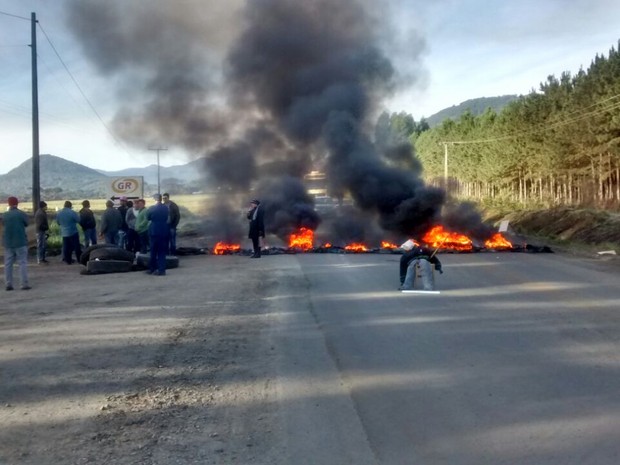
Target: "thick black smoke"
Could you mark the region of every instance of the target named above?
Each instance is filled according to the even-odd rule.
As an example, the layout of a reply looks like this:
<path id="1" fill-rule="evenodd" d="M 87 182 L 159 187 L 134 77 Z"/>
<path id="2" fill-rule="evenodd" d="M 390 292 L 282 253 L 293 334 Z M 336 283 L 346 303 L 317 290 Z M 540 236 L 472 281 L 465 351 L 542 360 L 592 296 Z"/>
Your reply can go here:
<path id="1" fill-rule="evenodd" d="M 295 143 L 310 146 L 320 143 L 327 152 L 326 164 L 331 193 L 337 196 L 351 194 L 358 208 L 378 215 L 380 225 L 387 230 L 410 234 L 422 229 L 438 218 L 444 197 L 441 190 L 426 187 L 419 176 L 419 164 L 411 163 L 406 169 L 388 164 L 365 134 L 365 128 L 378 100 L 389 94 L 394 85 L 395 69 L 377 45 L 380 32 L 365 6 L 354 1 L 322 0 L 299 2 L 284 0 L 261 0 L 247 3 L 245 28 L 229 57 L 229 76 L 237 103 L 254 104 L 273 119 L 278 127 Z M 397 152 L 401 160 L 412 159 L 410 147 L 401 146 Z"/>
<path id="2" fill-rule="evenodd" d="M 321 220 L 314 208 L 314 201 L 298 178 L 283 176 L 275 178 L 268 178 L 260 182 L 256 189 L 258 195 L 265 212 L 265 218 L 266 232 L 276 235 L 285 242 L 290 235 L 302 227 L 314 230 L 319 226 Z"/>
<path id="3" fill-rule="evenodd" d="M 112 124 L 121 138 L 142 147 L 153 142 L 182 147 L 190 153 L 204 156 L 210 187 L 221 193 L 215 217 L 238 211 L 250 197 L 260 196 L 266 211 L 267 230 L 283 238 L 302 225 L 316 230 L 321 221 L 301 181 L 303 175 L 318 166 L 325 167 L 332 196 L 352 198 L 359 215 L 348 215 L 357 226 L 346 228 L 347 219 L 331 218 L 327 227 L 339 236 L 374 237 L 377 225 L 386 232 L 406 236 L 418 235 L 441 220 L 440 216 L 445 197 L 442 190 L 424 185 L 419 164 L 407 144 L 379 149 L 367 135 L 383 99 L 392 93 L 401 79 L 384 48 L 390 22 L 385 3 L 362 0 L 254 0 L 225 2 L 197 0 L 149 2 L 149 9 L 123 0 L 68 0 L 68 24 L 99 70 L 115 82 L 122 104 Z M 222 220 L 222 235 L 229 237 L 234 229 Z M 409 50 L 411 62 L 416 62 L 422 48 Z"/>

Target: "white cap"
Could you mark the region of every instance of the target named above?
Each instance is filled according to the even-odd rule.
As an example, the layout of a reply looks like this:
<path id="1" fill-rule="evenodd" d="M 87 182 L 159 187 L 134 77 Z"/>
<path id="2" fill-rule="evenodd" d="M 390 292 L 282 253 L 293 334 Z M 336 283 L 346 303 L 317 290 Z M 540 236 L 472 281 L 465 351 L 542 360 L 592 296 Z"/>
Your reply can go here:
<path id="1" fill-rule="evenodd" d="M 415 244 L 412 240 L 409 239 L 400 246 L 400 248 L 406 251 L 408 251 L 412 250 Z"/>

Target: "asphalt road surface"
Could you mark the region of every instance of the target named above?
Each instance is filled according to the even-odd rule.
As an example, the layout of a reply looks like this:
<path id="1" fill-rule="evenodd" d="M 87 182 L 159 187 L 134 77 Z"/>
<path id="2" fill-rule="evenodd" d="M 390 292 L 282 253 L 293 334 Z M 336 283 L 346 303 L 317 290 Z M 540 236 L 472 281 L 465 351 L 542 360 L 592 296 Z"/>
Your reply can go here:
<path id="1" fill-rule="evenodd" d="M 436 276 L 438 295 L 404 294 L 398 291 L 398 254 L 307 254 L 266 256 L 257 261 L 240 256 L 183 256 L 180 267 L 159 278 L 139 273 L 82 276 L 77 268 L 53 260 L 49 267 L 30 266 L 32 290 L 5 292 L 0 302 L 0 464 L 204 464 L 327 465 L 404 464 L 419 465 L 620 464 L 620 268 L 617 262 L 555 254 L 476 253 L 441 255 L 445 274 Z"/>
<path id="2" fill-rule="evenodd" d="M 556 254 L 480 253 L 441 256 L 445 273 L 436 277 L 440 295 L 414 295 L 397 292 L 398 255 L 306 255 L 297 257 L 308 284 L 311 311 L 342 385 L 340 392 L 348 394 L 358 422 L 352 422 L 352 432 L 360 425 L 377 464 L 539 464 L 620 464 L 620 282 L 618 268 L 592 260 L 567 257 Z M 337 391 L 321 385 L 323 397 Z"/>

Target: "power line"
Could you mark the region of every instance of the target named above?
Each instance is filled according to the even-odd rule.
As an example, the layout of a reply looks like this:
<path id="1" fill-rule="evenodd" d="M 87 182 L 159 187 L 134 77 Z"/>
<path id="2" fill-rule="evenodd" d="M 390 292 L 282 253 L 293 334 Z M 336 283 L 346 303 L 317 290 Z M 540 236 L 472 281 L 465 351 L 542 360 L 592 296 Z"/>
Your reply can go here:
<path id="1" fill-rule="evenodd" d="M 56 48 L 47 34 L 39 22 L 38 23 L 39 27 L 43 33 L 47 41 L 56 55 L 62 65 L 78 90 L 90 108 L 96 116 L 113 140 L 128 153 L 125 147 L 116 137 L 112 131 L 100 115 L 92 103 L 88 98 L 62 58 Z"/>
<path id="2" fill-rule="evenodd" d="M 16 18 L 28 21 L 30 22 L 31 20 L 32 19 L 28 17 L 24 17 L 6 12 L 2 11 L 0 11 L 0 14 L 7 16 Z"/>

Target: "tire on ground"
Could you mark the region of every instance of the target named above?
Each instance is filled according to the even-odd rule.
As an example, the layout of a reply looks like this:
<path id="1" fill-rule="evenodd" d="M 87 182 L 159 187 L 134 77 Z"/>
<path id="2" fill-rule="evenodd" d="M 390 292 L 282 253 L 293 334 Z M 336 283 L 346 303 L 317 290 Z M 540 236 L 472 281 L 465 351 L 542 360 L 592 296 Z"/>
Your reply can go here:
<path id="1" fill-rule="evenodd" d="M 118 248 L 118 246 L 112 244 L 102 243 L 103 244 L 98 244 L 92 245 L 85 249 L 80 256 L 80 260 L 79 260 L 81 264 L 86 266 L 87 263 L 90 258 L 90 253 L 94 250 L 96 250 L 104 248 Z"/>
<path id="2" fill-rule="evenodd" d="M 90 254 L 89 260 L 93 260 L 97 259 L 102 260 L 121 260 L 126 261 L 133 262 L 134 258 L 134 254 L 130 252 L 119 247 L 108 247 L 106 248 L 101 248 L 91 251 Z"/>
<path id="3" fill-rule="evenodd" d="M 132 263 L 128 261 L 124 260 L 88 260 L 86 267 L 88 274 L 118 273 L 124 272 L 128 272 L 132 270 Z"/>
<path id="4" fill-rule="evenodd" d="M 136 264 L 139 269 L 149 269 L 150 254 L 138 254 L 136 257 Z M 166 258 L 166 269 L 171 269 L 179 267 L 179 259 L 177 256 L 167 255 Z"/>

